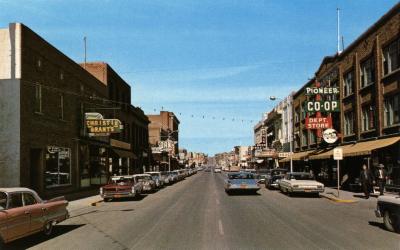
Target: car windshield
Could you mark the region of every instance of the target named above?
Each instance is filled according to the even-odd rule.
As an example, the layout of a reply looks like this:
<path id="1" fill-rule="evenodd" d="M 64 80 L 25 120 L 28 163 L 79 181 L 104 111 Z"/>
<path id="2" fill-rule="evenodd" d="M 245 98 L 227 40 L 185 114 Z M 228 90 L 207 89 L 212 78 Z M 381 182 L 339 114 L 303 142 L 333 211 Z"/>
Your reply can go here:
<path id="1" fill-rule="evenodd" d="M 0 210 L 2 210 L 6 209 L 7 203 L 7 197 L 6 193 L 2 192 L 0 192 Z"/>
<path id="2" fill-rule="evenodd" d="M 232 179 L 254 179 L 254 175 L 250 173 L 242 173 L 240 174 L 235 174 L 229 175 L 229 177 L 227 178 Z"/>
<path id="3" fill-rule="evenodd" d="M 313 180 L 310 174 L 306 173 L 302 174 L 290 174 L 290 179 L 301 180 Z"/>
<path id="4" fill-rule="evenodd" d="M 132 181 L 131 178 L 127 178 L 121 177 L 119 178 L 111 178 L 110 182 L 108 183 L 113 183 L 119 185 L 125 185 L 131 182 Z"/>
<path id="5" fill-rule="evenodd" d="M 151 180 L 151 177 L 149 176 L 137 176 L 137 180 Z"/>

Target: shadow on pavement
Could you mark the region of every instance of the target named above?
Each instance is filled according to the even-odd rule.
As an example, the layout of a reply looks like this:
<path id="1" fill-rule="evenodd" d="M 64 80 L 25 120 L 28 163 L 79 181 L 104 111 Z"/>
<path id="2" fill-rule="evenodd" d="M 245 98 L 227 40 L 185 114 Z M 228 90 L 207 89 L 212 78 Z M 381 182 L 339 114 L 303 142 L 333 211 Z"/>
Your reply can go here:
<path id="1" fill-rule="evenodd" d="M 121 202 L 137 201 L 141 201 L 142 200 L 148 196 L 148 194 L 141 194 L 141 195 L 131 198 L 119 198 L 111 199 L 111 200 L 106 202 L 105 200 L 104 203 Z"/>
<path id="2" fill-rule="evenodd" d="M 387 231 L 384 226 L 384 224 L 379 222 L 373 221 L 369 221 L 369 223 L 368 221 L 369 225 L 377 227 L 383 230 Z"/>
<path id="3" fill-rule="evenodd" d="M 241 196 L 250 195 L 254 196 L 258 196 L 262 195 L 257 192 L 253 191 L 249 191 L 235 190 L 236 191 L 231 191 L 228 193 L 226 194 L 229 196 Z"/>
<path id="4" fill-rule="evenodd" d="M 49 236 L 45 236 L 42 232 L 26 237 L 17 240 L 9 243 L 2 246 L 4 249 L 26 249 L 34 246 L 46 241 L 57 237 L 67 233 L 80 227 L 86 225 L 84 224 L 80 224 L 78 225 L 58 225 L 54 226 L 53 231 L 53 233 Z"/>

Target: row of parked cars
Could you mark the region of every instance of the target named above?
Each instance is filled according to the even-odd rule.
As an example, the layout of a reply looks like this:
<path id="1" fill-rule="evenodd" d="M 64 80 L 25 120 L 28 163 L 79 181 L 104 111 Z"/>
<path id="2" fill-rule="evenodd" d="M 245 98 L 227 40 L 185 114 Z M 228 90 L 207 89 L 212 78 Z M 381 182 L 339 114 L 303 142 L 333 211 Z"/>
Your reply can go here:
<path id="1" fill-rule="evenodd" d="M 35 191 L 27 188 L 0 188 L 0 249 L 3 249 L 2 245 L 26 236 L 40 232 L 44 232 L 45 235 L 50 235 L 53 230 L 53 226 L 69 218 L 69 213 L 67 209 L 68 202 L 63 196 L 48 200 L 42 200 Z M 100 194 L 106 202 L 112 199 L 126 197 L 135 197 L 144 193 L 152 192 L 163 187 L 180 181 L 191 175 L 195 174 L 198 171 L 194 169 L 182 169 L 169 172 L 149 172 L 142 174 L 119 176 L 112 176 L 108 184 L 100 188 Z"/>
<path id="2" fill-rule="evenodd" d="M 125 198 L 131 198 L 139 196 L 145 193 L 151 193 L 163 187 L 180 181 L 191 175 L 197 173 L 197 169 L 181 169 L 168 172 L 169 171 L 159 172 L 147 172 L 143 174 L 112 176 L 108 184 L 100 188 L 100 196 L 107 202 L 114 199 Z"/>

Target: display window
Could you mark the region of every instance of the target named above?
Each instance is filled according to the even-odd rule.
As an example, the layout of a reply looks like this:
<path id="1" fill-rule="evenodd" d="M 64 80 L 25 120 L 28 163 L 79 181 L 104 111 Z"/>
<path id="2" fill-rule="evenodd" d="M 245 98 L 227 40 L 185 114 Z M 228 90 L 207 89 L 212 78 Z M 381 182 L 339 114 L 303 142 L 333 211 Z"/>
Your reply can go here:
<path id="1" fill-rule="evenodd" d="M 51 188 L 59 186 L 71 185 L 71 152 L 70 148 L 59 147 L 55 146 L 48 146 L 46 155 L 45 172 L 44 170 L 45 176 L 45 188 Z"/>

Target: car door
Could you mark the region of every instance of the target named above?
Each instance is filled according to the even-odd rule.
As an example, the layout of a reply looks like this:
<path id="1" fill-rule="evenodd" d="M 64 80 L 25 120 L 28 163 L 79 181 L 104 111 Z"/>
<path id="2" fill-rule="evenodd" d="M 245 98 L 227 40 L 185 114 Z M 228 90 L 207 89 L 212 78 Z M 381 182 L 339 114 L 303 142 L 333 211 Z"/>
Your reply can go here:
<path id="1" fill-rule="evenodd" d="M 30 211 L 26 209 L 23 205 L 22 194 L 21 192 L 16 192 L 12 193 L 9 193 L 8 205 L 7 210 L 7 231 L 8 239 L 13 239 L 27 235 L 30 231 Z"/>
<path id="2" fill-rule="evenodd" d="M 44 208 L 42 204 L 37 201 L 33 194 L 32 194 L 28 192 L 24 192 L 23 195 L 23 201 L 25 209 L 30 211 L 30 231 L 38 231 L 42 229 L 44 225 L 44 217 L 43 219 L 44 213 Z"/>

